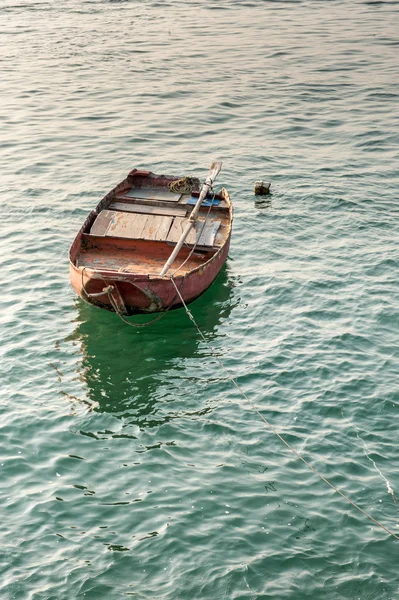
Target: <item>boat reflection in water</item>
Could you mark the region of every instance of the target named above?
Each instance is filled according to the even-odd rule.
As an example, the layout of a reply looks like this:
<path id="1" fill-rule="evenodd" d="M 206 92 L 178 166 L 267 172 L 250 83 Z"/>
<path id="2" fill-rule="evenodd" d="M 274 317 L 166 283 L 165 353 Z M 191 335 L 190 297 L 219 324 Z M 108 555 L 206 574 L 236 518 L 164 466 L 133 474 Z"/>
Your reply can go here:
<path id="1" fill-rule="evenodd" d="M 127 418 L 141 428 L 155 426 L 168 420 L 164 403 L 173 400 L 175 384 L 184 389 L 180 380 L 191 376 L 186 370 L 190 359 L 203 356 L 209 357 L 210 352 L 192 323 L 183 309 L 168 312 L 159 322 L 144 328 L 133 328 L 122 322 L 116 315 L 89 306 L 77 299 L 78 319 L 79 323 L 73 335 L 68 340 L 80 344 L 82 355 L 82 367 L 80 375 L 87 386 L 88 400 L 96 412 L 108 412 L 122 419 Z M 192 306 L 191 310 L 200 328 L 210 342 L 217 334 L 218 325 L 228 317 L 233 307 L 238 301 L 232 302 L 234 283 L 228 278 L 228 271 L 225 266 L 216 281 Z M 135 317 L 134 322 L 144 323 L 151 320 L 149 316 Z M 188 414 L 192 415 L 196 408 L 194 404 L 184 406 Z M 198 363 L 188 370 L 192 373 L 195 368 L 198 378 Z"/>

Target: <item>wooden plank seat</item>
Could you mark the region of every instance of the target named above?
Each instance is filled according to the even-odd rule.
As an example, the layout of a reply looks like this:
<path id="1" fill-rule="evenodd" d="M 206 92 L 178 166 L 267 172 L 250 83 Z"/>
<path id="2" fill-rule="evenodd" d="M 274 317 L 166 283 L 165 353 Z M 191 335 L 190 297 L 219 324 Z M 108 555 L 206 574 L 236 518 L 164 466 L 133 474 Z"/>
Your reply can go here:
<path id="1" fill-rule="evenodd" d="M 182 195 L 181 193 L 174 193 L 170 191 L 168 187 L 154 188 L 138 188 L 132 187 L 131 189 L 124 193 L 124 196 L 132 198 L 150 200 L 154 200 L 166 202 L 172 202 L 174 203 L 179 201 Z"/>
<path id="2" fill-rule="evenodd" d="M 187 211 L 187 207 L 171 206 L 153 206 L 146 204 L 139 204 L 128 202 L 114 201 L 109 205 L 109 209 L 112 210 L 136 213 L 140 213 L 153 215 L 172 216 L 178 216 L 182 217 L 186 216 Z"/>
<path id="3" fill-rule="evenodd" d="M 177 243 L 188 220 L 187 218 L 179 216 L 144 214 L 111 210 L 102 210 L 91 227 L 90 234 L 98 236 L 148 240 L 163 241 L 173 244 Z M 198 219 L 196 227 L 191 230 L 186 240 L 186 245 L 193 245 L 197 242 L 198 247 L 214 247 L 216 234 L 222 222 L 215 219 L 208 219 L 205 224 L 203 219 Z"/>
<path id="4" fill-rule="evenodd" d="M 134 239 L 142 239 L 164 241 L 167 236 L 173 221 L 173 217 L 143 214 L 134 214 L 126 212 L 121 212 L 109 210 L 103 210 L 96 219 L 91 229 L 90 233 L 96 235 Z"/>

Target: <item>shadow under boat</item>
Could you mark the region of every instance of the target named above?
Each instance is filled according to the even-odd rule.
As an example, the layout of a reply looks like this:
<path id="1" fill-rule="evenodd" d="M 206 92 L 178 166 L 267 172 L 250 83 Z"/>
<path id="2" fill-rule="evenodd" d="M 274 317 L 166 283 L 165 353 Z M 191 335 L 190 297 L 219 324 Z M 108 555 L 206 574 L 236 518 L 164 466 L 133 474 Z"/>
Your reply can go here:
<path id="1" fill-rule="evenodd" d="M 171 311 L 153 325 L 137 329 L 128 326 L 114 314 L 94 308 L 77 298 L 78 324 L 74 332 L 67 340 L 79 345 L 82 353 L 80 377 L 87 385 L 88 399 L 96 412 L 108 412 L 119 418 L 127 418 L 141 427 L 157 426 L 169 419 L 159 414 L 159 401 L 168 399 L 164 387 L 172 381 L 174 376 L 181 376 L 187 359 L 209 355 L 209 349 L 201 345 L 202 338 L 183 309 Z M 234 283 L 228 274 L 228 267 L 224 266 L 218 277 L 208 290 L 189 307 L 201 330 L 209 341 L 218 335 L 217 330 L 220 323 L 227 318 L 239 299 L 233 299 Z M 150 320 L 148 316 L 134 318 L 135 322 L 145 323 Z M 193 415 L 193 407 L 187 406 L 187 414 Z"/>

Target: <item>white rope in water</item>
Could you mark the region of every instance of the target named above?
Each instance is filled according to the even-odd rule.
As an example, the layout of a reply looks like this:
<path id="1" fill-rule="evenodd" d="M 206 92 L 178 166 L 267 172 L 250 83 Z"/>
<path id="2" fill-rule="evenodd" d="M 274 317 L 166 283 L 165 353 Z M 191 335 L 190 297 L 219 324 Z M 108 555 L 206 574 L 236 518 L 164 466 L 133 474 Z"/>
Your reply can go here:
<path id="1" fill-rule="evenodd" d="M 399 536 L 391 531 L 343 493 L 335 486 L 315 469 L 312 465 L 295 450 L 278 432 L 266 419 L 248 397 L 243 390 L 231 375 L 224 365 L 214 349 L 207 340 L 196 322 L 192 314 L 188 308 L 172 277 L 171 280 L 189 318 L 193 323 L 201 337 L 231 382 L 241 394 L 252 408 L 266 425 L 272 433 L 274 433 L 283 444 L 317 476 L 346 501 L 384 531 L 399 541 Z"/>

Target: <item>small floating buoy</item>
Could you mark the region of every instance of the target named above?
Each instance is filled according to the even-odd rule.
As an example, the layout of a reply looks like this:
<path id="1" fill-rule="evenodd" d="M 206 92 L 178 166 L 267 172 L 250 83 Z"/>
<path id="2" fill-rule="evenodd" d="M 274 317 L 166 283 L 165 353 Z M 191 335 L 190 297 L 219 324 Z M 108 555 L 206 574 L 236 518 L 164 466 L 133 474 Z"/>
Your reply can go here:
<path id="1" fill-rule="evenodd" d="M 270 193 L 270 189 L 271 183 L 269 182 L 265 182 L 261 180 L 259 180 L 255 182 L 254 187 L 254 194 L 257 195 L 266 195 Z"/>

